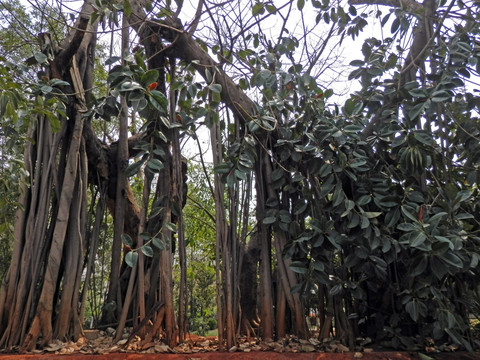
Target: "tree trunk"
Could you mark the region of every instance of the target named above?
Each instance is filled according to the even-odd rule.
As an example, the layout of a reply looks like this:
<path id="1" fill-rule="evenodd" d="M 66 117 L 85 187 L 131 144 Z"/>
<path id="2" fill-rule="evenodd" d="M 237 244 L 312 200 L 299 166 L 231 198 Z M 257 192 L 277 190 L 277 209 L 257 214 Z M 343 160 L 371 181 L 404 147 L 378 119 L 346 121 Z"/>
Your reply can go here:
<path id="1" fill-rule="evenodd" d="M 259 283 L 260 289 L 260 320 L 261 336 L 266 340 L 274 338 L 273 289 L 271 263 L 271 233 L 267 227 L 263 222 L 266 205 L 265 204 L 267 197 L 265 189 L 265 185 L 264 170 L 261 161 L 257 161 L 256 168 L 256 180 L 257 202 L 256 214 L 259 240 L 261 244 L 260 259 Z M 259 149 L 258 155 L 261 160 L 263 149 Z"/>

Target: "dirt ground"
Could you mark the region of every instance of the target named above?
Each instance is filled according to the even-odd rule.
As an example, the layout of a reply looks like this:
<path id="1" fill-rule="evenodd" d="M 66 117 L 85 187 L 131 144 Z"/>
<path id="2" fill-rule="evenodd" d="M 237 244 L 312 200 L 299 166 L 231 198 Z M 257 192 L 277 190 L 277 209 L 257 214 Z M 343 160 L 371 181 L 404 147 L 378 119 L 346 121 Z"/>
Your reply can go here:
<path id="1" fill-rule="evenodd" d="M 262 343 L 245 341 L 230 352 L 219 351 L 217 337 L 203 337 L 195 335 L 188 335 L 188 339 L 181 345 L 172 349 L 160 343 L 149 343 L 142 346 L 134 342 L 121 347 L 111 342 L 111 338 L 95 330 L 85 332 L 86 337 L 76 343 L 55 341 L 42 351 L 26 354 L 18 354 L 0 352 L 0 360 L 151 360 L 349 360 L 353 359 L 372 360 L 480 360 L 480 352 L 470 353 L 464 351 L 442 352 L 425 352 L 387 351 L 363 347 L 358 352 L 352 352 L 338 344 L 331 343 L 326 349 L 330 351 L 325 352 L 320 348 L 312 348 L 311 344 L 301 343 L 295 340 L 285 346 L 280 346 L 276 342 Z"/>
<path id="2" fill-rule="evenodd" d="M 418 353 L 398 352 L 383 352 L 361 353 L 348 352 L 342 353 L 286 353 L 264 352 L 236 353 L 211 352 L 207 353 L 183 354 L 149 354 L 113 353 L 100 355 L 88 354 L 56 355 L 48 354 L 26 355 L 0 354 L 0 359 L 5 360 L 32 360 L 36 359 L 43 360 L 225 360 L 332 360 L 353 360 L 357 359 L 368 360 L 427 360 L 431 359 L 442 360 L 473 360 L 480 359 L 480 353 L 472 354 L 464 352 L 443 353 L 435 354 L 428 354 L 429 357 L 425 357 Z"/>

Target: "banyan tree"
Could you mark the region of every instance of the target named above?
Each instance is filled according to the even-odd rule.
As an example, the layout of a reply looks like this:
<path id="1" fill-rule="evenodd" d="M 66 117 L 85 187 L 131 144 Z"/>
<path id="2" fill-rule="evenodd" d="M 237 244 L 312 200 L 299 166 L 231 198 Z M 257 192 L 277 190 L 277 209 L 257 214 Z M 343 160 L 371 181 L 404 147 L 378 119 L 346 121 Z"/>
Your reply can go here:
<path id="1" fill-rule="evenodd" d="M 198 127 L 207 128 L 214 171 L 207 179 L 210 195 L 214 200 L 215 252 L 217 324 L 220 347 L 232 348 L 242 334 L 274 340 L 292 334 L 304 339 L 334 337 L 353 349 L 357 338 L 366 336 L 393 347 L 412 347 L 419 337 L 437 342 L 451 341 L 469 349 L 476 345 L 468 321 L 478 310 L 478 201 L 478 97 L 465 80 L 479 77 L 478 4 L 461 2 L 372 1 L 351 0 L 349 4 L 298 0 L 295 14 L 292 2 L 220 3 L 200 0 L 192 10 L 181 2 L 115 1 L 85 0 L 79 10 L 54 31 L 37 33 L 37 47 L 21 69 L 28 74 L 29 128 L 24 148 L 25 174 L 15 217 L 12 259 L 0 291 L 0 348 L 29 350 L 47 345 L 54 339 L 79 339 L 85 327 L 85 314 L 100 242 L 108 242 L 111 252 L 106 293 L 102 295 L 102 316 L 97 326 L 116 328 L 115 341 L 119 341 L 126 327 L 146 343 L 161 337 L 171 347 L 184 340 L 188 331 L 187 270 L 184 207 L 187 197 L 187 162 L 182 153 L 185 138 L 196 140 Z M 349 81 L 357 81 L 362 89 L 340 100 L 333 98 L 337 85 L 326 79 L 339 60 L 334 49 L 349 37 L 356 39 L 371 18 L 378 18 L 382 28 L 390 27 L 388 38 L 367 37 L 350 63 Z M 8 116 L 24 95 L 14 86 L 0 98 L 2 116 Z M 20 67 L 3 59 L 2 69 L 19 71 Z M 273 18 L 282 26 L 268 32 L 264 27 Z M 314 334 L 307 319 L 311 316 L 318 325 Z M 173 266 L 179 267 L 179 280 L 174 285 Z M 316 16 L 308 17 L 307 5 Z"/>

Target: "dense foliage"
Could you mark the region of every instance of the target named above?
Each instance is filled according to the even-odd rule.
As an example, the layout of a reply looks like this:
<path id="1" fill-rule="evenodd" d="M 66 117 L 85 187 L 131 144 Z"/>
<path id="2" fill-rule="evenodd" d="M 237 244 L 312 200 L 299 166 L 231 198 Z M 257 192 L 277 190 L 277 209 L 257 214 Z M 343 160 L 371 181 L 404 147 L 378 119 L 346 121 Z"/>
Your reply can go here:
<path id="1" fill-rule="evenodd" d="M 14 237 L 14 259 L 36 259 L 28 277 L 13 262 L 0 296 L 0 345 L 33 348 L 40 337 L 44 346 L 54 337 L 78 337 L 86 319 L 93 325 L 117 327 L 117 341 L 127 323 L 147 342 L 159 335 L 172 345 L 189 330 L 204 333 L 217 325 L 221 345 L 233 346 L 240 335 L 256 335 L 267 339 L 291 333 L 304 338 L 311 336 L 306 324 L 307 314 L 319 317 L 318 339 L 335 337 L 353 349 L 356 339 L 369 337 L 389 347 L 412 349 L 452 342 L 469 350 L 480 345 L 471 332 L 470 321 L 480 316 L 478 190 L 480 158 L 479 99 L 476 84 L 480 75 L 479 5 L 474 2 L 388 1 L 371 2 L 352 0 L 348 4 L 315 1 L 257 2 L 249 7 L 232 1 L 219 8 L 199 1 L 197 16 L 186 27 L 181 24 L 182 4 L 145 4 L 96 0 L 83 4 L 84 15 L 57 23 L 44 20 L 54 10 L 49 7 L 31 27 L 21 27 L 11 19 L 28 17 L 20 3 L 1 8 L 5 25 L 0 72 L 1 159 L 0 254 L 8 252 Z M 344 96 L 331 78 L 341 79 L 337 64 L 341 58 L 335 49 L 353 40 L 363 45 L 348 61 L 348 79 L 360 89 Z M 98 24 L 106 31 L 127 30 L 127 23 L 139 37 L 130 41 L 128 31 L 122 32 L 122 50 L 116 54 L 108 45 L 95 43 Z M 55 32 L 56 38 L 43 35 L 40 49 L 14 47 L 26 30 Z M 188 141 L 199 145 L 199 155 L 191 162 L 182 158 L 182 145 Z M 200 139 L 201 130 L 209 134 L 213 167 L 207 163 Z M 69 33 L 61 48 L 44 41 L 59 38 L 66 27 Z M 383 37 L 366 37 L 361 31 L 377 25 Z M 197 31 L 204 5 L 210 18 Z M 265 27 L 272 19 L 282 24 L 275 32 Z M 150 319 L 154 325 L 150 334 L 141 330 Z M 41 227 L 34 221 L 40 213 L 46 223 Z M 93 47 L 106 58 L 95 61 Z M 301 26 L 290 27 L 291 19 L 300 19 Z M 27 301 L 11 288 L 17 284 Z M 19 159 L 25 147 L 25 169 Z M 41 181 L 48 181 L 40 190 L 35 187 Z M 76 171 L 64 171 L 72 163 Z"/>
<path id="2" fill-rule="evenodd" d="M 263 142 L 271 152 L 272 171 L 269 177 L 278 197 L 269 197 L 263 223 L 289 235 L 283 255 L 293 261 L 289 267 L 302 276 L 302 284 L 292 290 L 301 292 L 305 299 L 312 298 L 321 313 L 333 303 L 336 307 L 337 326 L 346 340 L 361 335 L 374 336 L 388 346 L 412 348 L 430 338 L 442 343 L 448 338 L 470 349 L 473 344 L 469 326 L 472 316 L 478 316 L 478 189 L 478 98 L 474 85 L 479 76 L 480 52 L 477 26 L 474 20 L 479 8 L 473 4 L 456 6 L 453 2 L 439 10 L 434 34 L 428 40 L 421 56 L 431 60 L 423 66 L 419 80 L 405 81 L 401 45 L 404 37 L 414 31 L 411 25 L 415 16 L 399 10 L 375 14 L 384 28 L 391 27 L 391 37 L 366 39 L 357 60 L 350 61 L 354 69 L 348 78 L 361 80 L 362 90 L 352 94 L 342 107 L 329 103 L 333 90 L 326 90 L 298 65 L 285 70 L 281 61 L 291 59 L 296 50 L 296 38 L 282 39 L 282 45 L 260 57 L 262 67 L 250 78 L 250 86 L 258 88 L 264 96 L 260 114 L 247 123 L 251 134 L 229 149 L 232 153 L 226 163 L 217 169 L 226 175 L 225 181 L 230 184 L 234 177 L 243 179 L 256 160 L 255 143 Z M 341 7 L 328 9 L 319 5 L 325 21 L 337 21 L 355 37 L 359 26 L 366 26 L 364 12 L 359 17 L 353 5 L 347 14 Z"/>

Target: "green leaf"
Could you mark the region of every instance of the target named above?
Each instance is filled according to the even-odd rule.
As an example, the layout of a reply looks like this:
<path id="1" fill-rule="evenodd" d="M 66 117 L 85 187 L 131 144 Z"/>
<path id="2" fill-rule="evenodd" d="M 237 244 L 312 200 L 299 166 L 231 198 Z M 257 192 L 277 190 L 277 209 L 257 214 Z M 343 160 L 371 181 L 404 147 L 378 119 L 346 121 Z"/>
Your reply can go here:
<path id="1" fill-rule="evenodd" d="M 416 224 L 408 223 L 401 223 L 397 225 L 397 228 L 398 230 L 408 232 L 413 231 L 418 229 L 418 226 L 414 225 Z"/>
<path id="2" fill-rule="evenodd" d="M 303 213 L 307 208 L 308 204 L 306 201 L 302 201 L 304 202 L 299 202 L 295 205 L 294 210 L 294 215 L 299 215 Z"/>
<path id="3" fill-rule="evenodd" d="M 148 96 L 149 101 L 155 109 L 161 112 L 165 113 L 168 106 L 168 101 L 164 95 L 164 94 L 157 90 L 153 90 L 149 92 L 148 91 L 149 98 Z"/>
<path id="4" fill-rule="evenodd" d="M 417 221 L 417 219 L 409 210 L 405 205 L 402 205 L 401 208 L 402 213 L 409 219 L 415 222 Z"/>
<path id="5" fill-rule="evenodd" d="M 323 262 L 316 260 L 318 261 L 313 261 L 311 262 L 311 266 L 314 270 L 322 272 L 325 270 L 325 264 Z"/>
<path id="6" fill-rule="evenodd" d="M 41 90 L 43 94 L 47 94 L 53 91 L 53 87 L 48 85 L 43 85 L 40 87 L 40 91 Z"/>
<path id="7" fill-rule="evenodd" d="M 34 55 L 34 57 L 37 62 L 37 63 L 42 64 L 46 62 L 48 58 L 44 53 L 40 52 L 36 52 Z"/>
<path id="8" fill-rule="evenodd" d="M 147 163 L 147 167 L 154 172 L 158 172 L 164 168 L 164 164 L 158 159 L 150 159 Z"/>
<path id="9" fill-rule="evenodd" d="M 362 60 L 354 60 L 352 61 L 351 61 L 349 65 L 351 66 L 355 66 L 357 67 L 365 65 L 365 62 Z"/>
<path id="10" fill-rule="evenodd" d="M 217 165 L 214 170 L 218 173 L 221 174 L 227 174 L 231 171 L 232 167 L 232 165 L 226 163 L 222 163 L 222 164 Z"/>
<path id="11" fill-rule="evenodd" d="M 275 223 L 277 221 L 276 217 L 271 216 L 269 217 L 265 217 L 263 220 L 263 224 L 268 225 Z"/>
<path id="12" fill-rule="evenodd" d="M 341 294 L 343 291 L 343 286 L 340 284 L 336 284 L 338 285 L 335 285 L 330 289 L 329 294 L 333 296 Z"/>
<path id="13" fill-rule="evenodd" d="M 214 93 L 216 93 L 220 94 L 222 90 L 222 86 L 219 84 L 211 84 L 207 87 Z"/>
<path id="14" fill-rule="evenodd" d="M 253 6 L 252 11 L 253 16 L 255 16 L 263 14 L 265 12 L 264 5 L 263 3 L 259 2 L 258 2 Z"/>
<path id="15" fill-rule="evenodd" d="M 277 10 L 277 8 L 272 4 L 266 4 L 265 7 L 269 14 L 276 14 Z"/>
<path id="16" fill-rule="evenodd" d="M 61 127 L 61 123 L 58 117 L 59 116 L 57 116 L 49 111 L 44 112 L 46 113 L 48 119 L 53 132 L 57 132 L 59 131 Z"/>
<path id="17" fill-rule="evenodd" d="M 161 251 L 163 251 L 165 247 L 164 248 L 164 244 L 161 239 L 160 239 L 156 237 L 152 238 L 152 244 L 156 247 Z"/>
<path id="18" fill-rule="evenodd" d="M 145 160 L 141 159 L 143 160 L 141 160 L 130 165 L 129 165 L 125 171 L 125 175 L 128 177 L 130 177 L 136 175 L 140 170 Z"/>
<path id="19" fill-rule="evenodd" d="M 435 91 L 432 95 L 432 99 L 431 97 L 432 102 L 438 103 L 439 102 L 444 102 L 451 99 L 452 97 L 452 96 L 448 91 L 444 90 L 438 90 L 440 91 Z"/>
<path id="20" fill-rule="evenodd" d="M 455 214 L 455 219 L 460 220 L 473 219 L 474 217 L 475 216 L 469 213 L 460 213 L 456 215 Z"/>
<path id="21" fill-rule="evenodd" d="M 133 241 L 129 234 L 124 233 L 122 234 L 121 235 L 121 239 L 123 244 L 128 246 L 131 247 L 133 246 Z"/>
<path id="22" fill-rule="evenodd" d="M 381 212 L 365 212 L 362 214 L 368 218 L 368 219 L 375 218 L 381 215 L 383 213 Z"/>
<path id="23" fill-rule="evenodd" d="M 59 79 L 54 78 L 49 81 L 48 84 L 52 86 L 66 86 L 70 85 L 70 83 L 66 81 Z"/>
<path id="24" fill-rule="evenodd" d="M 335 188 L 335 190 L 332 198 L 333 206 L 334 207 L 338 206 L 339 205 L 343 202 L 344 198 L 344 195 L 342 187 L 340 184 L 336 184 L 338 185 Z"/>
<path id="25" fill-rule="evenodd" d="M 400 25 L 400 21 L 398 17 L 397 18 L 396 17 L 392 23 L 390 32 L 393 33 L 395 33 L 398 29 Z"/>
<path id="26" fill-rule="evenodd" d="M 295 261 L 291 263 L 289 267 L 293 271 L 300 274 L 305 274 L 308 270 L 304 263 L 303 263 L 299 261 Z"/>
<path id="27" fill-rule="evenodd" d="M 145 245 L 141 247 L 141 250 L 144 255 L 148 257 L 153 257 L 153 255 L 154 253 L 152 248 L 148 245 Z"/>
<path id="28" fill-rule="evenodd" d="M 413 268 L 410 273 L 410 276 L 415 277 L 419 275 L 423 274 L 428 265 L 428 260 L 427 256 L 420 256 L 420 258 L 417 262 L 417 263 L 413 265 Z"/>
<path id="29" fill-rule="evenodd" d="M 449 215 L 445 212 L 439 212 L 428 219 L 428 223 L 431 224 L 436 223 L 446 216 L 447 215 Z"/>
<path id="30" fill-rule="evenodd" d="M 416 98 L 424 98 L 426 97 L 425 90 L 422 88 L 415 88 L 407 92 L 413 97 Z"/>
<path id="31" fill-rule="evenodd" d="M 434 142 L 434 141 L 430 133 L 422 132 L 415 131 L 413 134 L 416 140 L 428 146 L 432 146 Z"/>
<path id="32" fill-rule="evenodd" d="M 298 10 L 302 11 L 304 7 L 305 3 L 305 0 L 297 0 L 297 6 Z"/>
<path id="33" fill-rule="evenodd" d="M 165 223 L 165 228 L 169 230 L 169 231 L 176 232 L 177 232 L 177 226 L 174 224 L 170 222 L 166 222 L 168 223 Z"/>
<path id="34" fill-rule="evenodd" d="M 159 73 L 157 70 L 151 69 L 153 70 L 149 70 L 142 75 L 141 78 L 141 83 L 146 87 L 155 82 L 157 82 L 157 81 L 159 77 Z"/>
<path id="35" fill-rule="evenodd" d="M 122 57 L 114 56 L 109 58 L 105 61 L 105 65 L 107 66 L 112 64 L 122 59 L 120 58 Z"/>
<path id="36" fill-rule="evenodd" d="M 353 99 L 348 99 L 345 103 L 343 110 L 344 114 L 347 116 L 351 116 L 354 111 L 357 101 Z"/>
<path id="37" fill-rule="evenodd" d="M 417 118 L 424 110 L 426 105 L 423 101 L 422 103 L 418 104 L 411 108 L 409 112 L 409 116 L 412 120 Z"/>
<path id="38" fill-rule="evenodd" d="M 271 180 L 274 182 L 278 180 L 284 176 L 284 171 L 280 168 L 278 168 L 273 171 L 272 170 L 271 176 Z"/>
<path id="39" fill-rule="evenodd" d="M 448 264 L 460 269 L 463 268 L 463 262 L 458 256 L 451 252 L 447 252 L 442 255 L 437 256 L 442 260 Z"/>
<path id="40" fill-rule="evenodd" d="M 370 224 L 370 222 L 367 216 L 363 215 L 361 217 L 361 229 L 367 229 Z"/>
<path id="41" fill-rule="evenodd" d="M 125 92 L 129 91 L 138 90 L 145 90 L 139 83 L 131 80 L 127 80 L 123 82 L 120 87 L 120 91 L 125 91 Z"/>
<path id="42" fill-rule="evenodd" d="M 134 251 L 129 251 L 125 256 L 125 261 L 127 265 L 133 268 L 135 266 L 136 266 L 138 259 L 138 253 Z"/>
<path id="43" fill-rule="evenodd" d="M 407 303 L 405 308 L 407 312 L 410 316 L 415 322 L 418 321 L 420 314 L 420 307 L 419 302 L 415 299 L 413 299 L 413 300 Z"/>
<path id="44" fill-rule="evenodd" d="M 367 162 L 367 160 L 359 158 L 356 158 L 348 165 L 352 168 L 357 168 L 362 166 L 366 164 Z"/>
<path id="45" fill-rule="evenodd" d="M 425 233 L 424 233 L 420 231 L 417 232 L 412 234 L 412 236 L 410 240 L 410 246 L 413 247 L 417 248 L 424 244 L 425 241 L 427 237 L 426 237 Z"/>
<path id="46" fill-rule="evenodd" d="M 469 190 L 462 190 L 458 192 L 456 198 L 454 199 L 460 202 L 463 202 L 469 199 L 472 194 Z"/>
<path id="47" fill-rule="evenodd" d="M 451 249 L 449 250 L 454 250 L 454 245 L 452 241 L 446 237 L 437 235 L 435 235 L 434 238 L 440 242 L 448 244 L 448 247 Z"/>
<path id="48" fill-rule="evenodd" d="M 245 181 L 247 179 L 247 175 L 246 172 L 242 171 L 238 169 L 235 169 L 234 173 L 237 178 L 242 181 Z"/>
<path id="49" fill-rule="evenodd" d="M 351 124 L 344 127 L 344 131 L 347 133 L 357 133 L 363 130 L 364 127 L 359 125 L 358 125 Z"/>
<path id="50" fill-rule="evenodd" d="M 372 198 L 371 195 L 362 195 L 356 202 L 359 206 L 363 206 L 366 205 L 371 202 Z"/>

